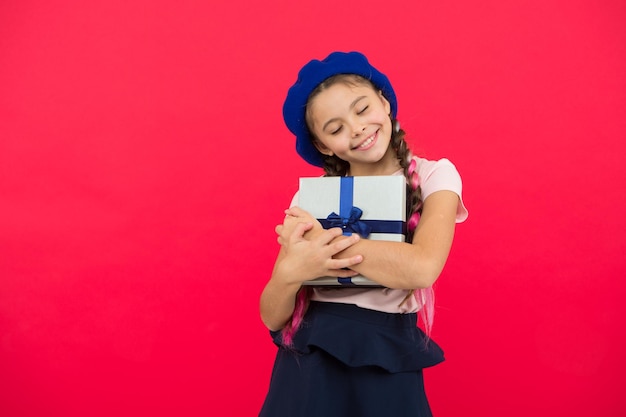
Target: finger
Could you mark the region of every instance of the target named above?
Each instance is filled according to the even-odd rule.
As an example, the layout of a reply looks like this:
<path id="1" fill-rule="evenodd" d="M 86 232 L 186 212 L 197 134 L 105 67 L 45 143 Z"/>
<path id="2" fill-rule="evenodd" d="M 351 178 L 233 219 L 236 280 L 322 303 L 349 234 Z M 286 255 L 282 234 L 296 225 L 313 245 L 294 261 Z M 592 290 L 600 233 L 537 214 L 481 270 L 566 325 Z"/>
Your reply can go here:
<path id="1" fill-rule="evenodd" d="M 284 231 L 285 233 L 285 227 L 284 229 L 283 225 L 279 225 L 275 227 L 275 231 L 278 236 L 277 235 L 277 240 L 280 245 L 282 246 L 286 243 L 286 239 L 283 233 Z"/>
<path id="2" fill-rule="evenodd" d="M 361 263 L 363 259 L 362 255 L 356 255 L 351 257 L 342 259 L 333 259 L 329 261 L 327 265 L 328 265 L 329 269 L 343 270 L 345 268 L 349 268 Z"/>
<path id="3" fill-rule="evenodd" d="M 285 209 L 285 214 L 289 216 L 297 217 L 302 218 L 312 218 L 312 216 L 305 210 L 297 206 L 293 206 L 286 210 Z"/>
<path id="4" fill-rule="evenodd" d="M 353 234 L 342 239 L 338 239 L 334 242 L 329 245 L 329 250 L 334 254 L 338 253 L 355 244 L 360 241 L 360 236 L 357 234 Z"/>
<path id="5" fill-rule="evenodd" d="M 291 216 L 298 217 L 298 214 L 301 214 L 302 210 L 303 211 L 300 207 L 296 206 L 292 206 L 285 210 L 285 214 L 288 216 Z"/>
<path id="6" fill-rule="evenodd" d="M 305 233 L 313 227 L 312 223 L 304 222 L 299 222 L 301 223 L 296 224 L 289 238 L 292 241 L 297 241 L 302 240 Z"/>
<path id="7" fill-rule="evenodd" d="M 318 235 L 317 236 L 318 243 L 319 243 L 323 245 L 327 245 L 328 244 L 336 238 L 342 236 L 343 232 L 341 228 L 332 228 L 330 229 L 326 229 Z M 352 235 L 355 236 L 359 236 L 357 235 Z"/>

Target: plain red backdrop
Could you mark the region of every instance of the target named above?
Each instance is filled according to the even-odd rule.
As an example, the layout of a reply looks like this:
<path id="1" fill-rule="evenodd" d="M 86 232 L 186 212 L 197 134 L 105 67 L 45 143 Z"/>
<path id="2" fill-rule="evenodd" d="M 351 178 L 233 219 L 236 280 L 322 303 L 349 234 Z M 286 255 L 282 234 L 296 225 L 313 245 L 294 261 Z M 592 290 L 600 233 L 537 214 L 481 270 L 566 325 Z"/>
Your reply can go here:
<path id="1" fill-rule="evenodd" d="M 4 417 L 65 416 L 251 416 L 257 413 L 267 388 L 275 349 L 258 317 L 258 299 L 278 249 L 273 230 L 296 188 L 298 177 L 321 173 L 298 158 L 281 116 L 282 100 L 302 64 L 336 50 L 360 50 L 393 81 L 399 100 L 399 117 L 415 151 L 428 158 L 450 157 L 462 174 L 470 219 L 459 227 L 448 265 L 437 284 L 437 312 L 434 336 L 447 352 L 447 362 L 426 372 L 427 388 L 436 416 L 625 416 L 623 389 L 626 307 L 625 262 L 626 10 L 623 0 L 433 1 L 202 2 L 198 1 L 67 1 L 3 0 L 0 4 L 0 414 Z"/>

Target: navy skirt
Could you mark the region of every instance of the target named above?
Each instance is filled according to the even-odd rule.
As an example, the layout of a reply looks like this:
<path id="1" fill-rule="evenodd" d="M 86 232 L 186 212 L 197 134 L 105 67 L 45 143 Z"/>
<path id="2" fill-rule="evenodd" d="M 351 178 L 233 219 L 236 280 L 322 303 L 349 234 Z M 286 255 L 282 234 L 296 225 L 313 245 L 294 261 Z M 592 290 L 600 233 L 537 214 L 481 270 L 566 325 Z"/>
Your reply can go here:
<path id="1" fill-rule="evenodd" d="M 296 334 L 291 349 L 283 346 L 280 332 L 270 332 L 278 349 L 267 396 L 259 417 L 423 417 L 432 416 L 425 393 L 422 369 L 438 364 L 444 360 L 443 352 L 433 340 L 427 340 L 425 334 L 416 326 L 417 314 L 392 314 L 363 309 L 353 305 L 333 303 L 311 302 L 302 326 Z"/>

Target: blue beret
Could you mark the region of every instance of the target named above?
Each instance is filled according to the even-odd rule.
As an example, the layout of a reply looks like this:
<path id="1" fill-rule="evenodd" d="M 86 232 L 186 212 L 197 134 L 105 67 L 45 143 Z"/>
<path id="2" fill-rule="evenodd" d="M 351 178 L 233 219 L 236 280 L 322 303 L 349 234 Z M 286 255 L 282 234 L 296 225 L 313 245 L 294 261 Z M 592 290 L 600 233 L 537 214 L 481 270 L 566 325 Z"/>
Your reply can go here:
<path id="1" fill-rule="evenodd" d="M 389 101 L 393 118 L 397 115 L 397 100 L 389 79 L 370 64 L 365 56 L 358 52 L 333 52 L 323 60 L 310 60 L 299 72 L 296 83 L 290 88 L 283 106 L 283 117 L 288 128 L 296 137 L 296 149 L 299 155 L 310 164 L 321 167 L 324 163 L 324 155 L 320 153 L 314 145 L 308 128 L 306 124 L 306 106 L 309 96 L 317 86 L 329 77 L 339 74 L 355 74 L 363 77 L 371 82 L 377 88 L 381 90 L 384 97 Z"/>

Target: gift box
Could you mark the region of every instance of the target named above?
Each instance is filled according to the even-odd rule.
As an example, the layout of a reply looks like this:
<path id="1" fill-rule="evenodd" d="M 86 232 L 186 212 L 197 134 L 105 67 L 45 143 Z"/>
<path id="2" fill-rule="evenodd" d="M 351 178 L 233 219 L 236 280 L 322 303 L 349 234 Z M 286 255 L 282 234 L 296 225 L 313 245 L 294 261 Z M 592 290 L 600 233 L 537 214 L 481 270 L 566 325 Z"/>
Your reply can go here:
<path id="1" fill-rule="evenodd" d="M 405 176 L 390 176 L 325 177 L 307 178 L 300 178 L 299 188 L 298 205 L 318 219 L 324 228 L 341 227 L 346 235 L 357 233 L 363 238 L 374 240 L 382 240 L 404 242 L 406 233 L 406 187 Z M 361 275 L 350 278 L 324 277 L 305 282 L 304 285 L 381 286 Z"/>

